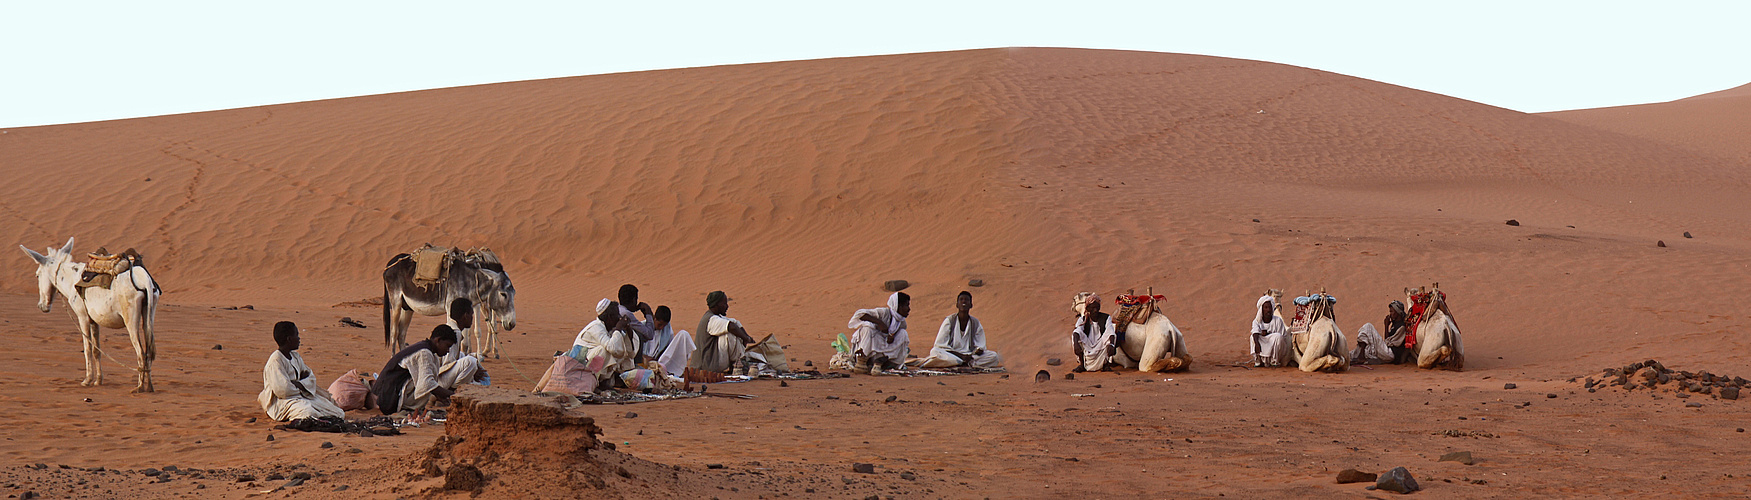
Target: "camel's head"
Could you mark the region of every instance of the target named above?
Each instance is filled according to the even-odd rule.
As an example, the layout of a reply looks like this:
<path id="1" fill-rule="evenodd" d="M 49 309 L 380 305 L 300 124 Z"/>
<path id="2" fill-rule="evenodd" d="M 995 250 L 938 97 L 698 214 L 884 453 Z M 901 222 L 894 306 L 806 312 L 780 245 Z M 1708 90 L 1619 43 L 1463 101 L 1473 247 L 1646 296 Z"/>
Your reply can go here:
<path id="1" fill-rule="evenodd" d="M 40 254 L 20 244 L 20 248 L 36 262 L 37 268 L 35 272 L 38 283 L 39 293 L 39 309 L 45 313 L 50 311 L 50 305 L 51 291 L 55 289 L 57 275 L 65 273 L 61 269 L 63 265 L 71 262 L 71 248 L 75 240 L 71 237 L 61 249 L 47 248 L 45 254 Z"/>
<path id="2" fill-rule="evenodd" d="M 507 273 L 488 271 L 486 273 L 492 282 L 491 290 L 486 299 L 487 310 L 492 313 L 492 317 L 504 331 L 509 331 L 514 329 L 516 325 L 516 313 L 514 303 L 516 291 Z"/>

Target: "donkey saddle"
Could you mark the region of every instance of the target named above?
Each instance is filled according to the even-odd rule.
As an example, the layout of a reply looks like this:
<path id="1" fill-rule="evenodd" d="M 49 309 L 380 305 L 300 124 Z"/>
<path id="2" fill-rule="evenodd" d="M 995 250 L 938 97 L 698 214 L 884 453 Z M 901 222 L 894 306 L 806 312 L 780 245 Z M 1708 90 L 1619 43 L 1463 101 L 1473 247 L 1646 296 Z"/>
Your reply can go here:
<path id="1" fill-rule="evenodd" d="M 105 248 L 100 247 L 97 251 L 88 254 L 88 260 L 80 281 L 76 284 L 76 288 L 86 288 L 90 287 L 109 288 L 116 276 L 129 270 L 134 266 L 143 266 L 143 257 L 133 248 L 129 248 L 120 254 L 110 255 Z"/>

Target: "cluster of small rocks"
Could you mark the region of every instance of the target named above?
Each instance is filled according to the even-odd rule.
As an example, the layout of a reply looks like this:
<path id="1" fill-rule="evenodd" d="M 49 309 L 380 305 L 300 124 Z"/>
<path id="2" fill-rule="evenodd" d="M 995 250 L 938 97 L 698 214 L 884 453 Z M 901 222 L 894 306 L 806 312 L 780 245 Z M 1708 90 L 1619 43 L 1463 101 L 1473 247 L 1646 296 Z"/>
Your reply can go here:
<path id="1" fill-rule="evenodd" d="M 1646 390 L 1651 391 L 1671 391 L 1679 398 L 1688 398 L 1694 395 L 1707 395 L 1723 400 L 1737 400 L 1742 388 L 1751 386 L 1751 382 L 1741 377 L 1712 374 L 1706 371 L 1691 372 L 1669 369 L 1659 362 L 1651 359 L 1646 361 L 1633 363 L 1620 367 L 1603 368 L 1600 381 L 1588 376 L 1583 385 L 1590 392 L 1596 392 L 1602 388 L 1618 387 L 1626 391 Z"/>

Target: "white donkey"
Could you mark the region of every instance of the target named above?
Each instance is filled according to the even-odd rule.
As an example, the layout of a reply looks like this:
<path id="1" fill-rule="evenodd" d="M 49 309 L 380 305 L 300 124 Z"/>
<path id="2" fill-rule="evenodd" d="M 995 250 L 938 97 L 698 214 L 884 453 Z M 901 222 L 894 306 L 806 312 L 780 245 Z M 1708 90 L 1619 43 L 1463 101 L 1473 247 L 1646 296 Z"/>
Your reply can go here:
<path id="1" fill-rule="evenodd" d="M 154 391 L 150 367 L 155 358 L 154 323 L 155 313 L 162 291 L 143 266 L 134 266 L 116 276 L 108 288 L 94 287 L 76 288 L 86 267 L 86 263 L 76 262 L 71 251 L 74 239 L 70 238 L 61 249 L 48 248 L 46 256 L 20 246 L 38 265 L 36 272 L 39 288 L 39 309 L 46 313 L 50 311 L 50 290 L 56 290 L 66 299 L 82 334 L 86 374 L 81 386 L 94 386 L 102 383 L 102 367 L 100 363 L 99 328 L 126 328 L 139 360 L 136 393 Z"/>

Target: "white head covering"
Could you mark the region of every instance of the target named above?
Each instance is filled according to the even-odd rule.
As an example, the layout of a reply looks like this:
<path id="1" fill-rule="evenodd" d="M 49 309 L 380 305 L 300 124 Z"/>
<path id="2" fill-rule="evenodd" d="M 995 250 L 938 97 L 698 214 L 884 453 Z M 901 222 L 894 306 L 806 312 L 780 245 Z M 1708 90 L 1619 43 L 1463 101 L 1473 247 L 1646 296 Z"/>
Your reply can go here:
<path id="1" fill-rule="evenodd" d="M 602 298 L 596 306 L 595 311 L 597 316 L 599 316 L 608 310 L 609 306 L 613 304 L 612 300 L 606 298 Z"/>
<path id="2" fill-rule="evenodd" d="M 1257 302 L 1255 308 L 1261 307 L 1268 303 L 1272 305 L 1273 309 L 1275 308 L 1275 299 L 1271 295 L 1267 294 L 1260 297 Z"/>
<path id="3" fill-rule="evenodd" d="M 1079 292 L 1073 299 L 1073 304 L 1072 308 L 1079 316 L 1085 314 L 1086 306 L 1090 303 L 1096 303 L 1100 302 L 1100 297 L 1095 292 Z"/>
<path id="4" fill-rule="evenodd" d="M 893 292 L 887 300 L 887 307 L 896 314 L 898 314 L 900 292 Z"/>

